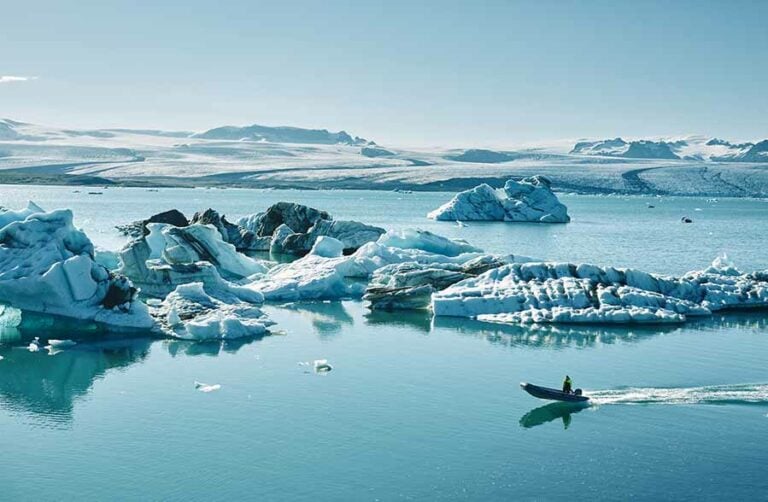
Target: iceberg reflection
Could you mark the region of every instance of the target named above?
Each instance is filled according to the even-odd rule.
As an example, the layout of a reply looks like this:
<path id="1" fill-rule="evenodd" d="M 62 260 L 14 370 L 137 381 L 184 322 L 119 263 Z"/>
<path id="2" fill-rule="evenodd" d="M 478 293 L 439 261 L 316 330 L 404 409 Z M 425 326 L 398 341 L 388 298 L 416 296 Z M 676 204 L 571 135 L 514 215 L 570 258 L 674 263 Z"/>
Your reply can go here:
<path id="1" fill-rule="evenodd" d="M 74 402 L 88 393 L 94 381 L 103 377 L 109 370 L 126 367 L 143 361 L 149 353 L 150 346 L 155 340 L 151 338 L 123 338 L 104 340 L 92 343 L 79 343 L 70 349 L 59 351 L 50 356 L 47 351 L 31 352 L 24 347 L 0 346 L 0 354 L 3 358 L 0 368 L 0 404 L 13 412 L 39 414 L 55 422 L 67 422 L 71 421 Z"/>
<path id="2" fill-rule="evenodd" d="M 568 346 L 589 347 L 600 344 L 610 344 L 618 342 L 635 342 L 658 335 L 682 330 L 680 325 L 612 325 L 608 326 L 590 325 L 547 324 L 539 325 L 533 324 L 517 325 L 482 322 L 460 318 L 436 317 L 434 321 L 434 327 L 452 329 L 460 333 L 482 338 L 494 344 L 512 347 L 559 348 Z"/>

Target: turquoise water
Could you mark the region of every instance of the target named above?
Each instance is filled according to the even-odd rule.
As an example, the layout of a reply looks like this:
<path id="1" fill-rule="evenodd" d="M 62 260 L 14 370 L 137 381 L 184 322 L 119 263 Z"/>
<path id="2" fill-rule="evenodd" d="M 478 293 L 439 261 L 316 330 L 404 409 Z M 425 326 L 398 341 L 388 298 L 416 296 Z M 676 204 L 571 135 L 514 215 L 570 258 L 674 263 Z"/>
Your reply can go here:
<path id="1" fill-rule="evenodd" d="M 357 301 L 266 307 L 281 333 L 248 342 L 197 344 L 170 340 L 99 338 L 64 327 L 55 338 L 81 338 L 79 345 L 52 356 L 24 348 L 31 333 L 0 331 L 0 442 L 5 461 L 0 473 L 1 499 L 128 500 L 316 499 L 359 500 L 661 499 L 765 499 L 768 495 L 768 368 L 768 315 L 764 312 L 732 314 L 667 328 L 554 328 L 506 327 L 454 319 L 432 319 L 424 313 L 371 314 Z M 305 201 L 335 214 L 389 227 L 416 226 L 467 239 L 489 250 L 615 264 L 674 273 L 704 266 L 724 250 L 744 269 L 766 268 L 767 207 L 765 201 L 662 199 L 650 210 L 642 198 L 563 197 L 574 218 L 573 224 L 554 226 L 478 224 L 464 228 L 425 220 L 422 215 L 448 198 L 447 194 L 170 190 L 157 192 L 121 189 L 97 197 L 71 193 L 72 188 L 0 187 L 3 206 L 31 197 L 45 207 L 71 206 L 79 223 L 102 245 L 119 243 L 109 226 L 175 205 L 189 211 L 211 205 L 235 216 L 258 210 L 277 200 Z M 553 406 L 528 396 L 517 387 L 520 381 L 557 385 L 566 372 L 600 404 L 583 410 Z M 318 375 L 297 363 L 326 357 L 335 369 Z M 195 380 L 222 385 L 217 392 L 203 393 L 193 388 Z M 694 225 L 679 224 L 682 213 L 694 217 Z"/>

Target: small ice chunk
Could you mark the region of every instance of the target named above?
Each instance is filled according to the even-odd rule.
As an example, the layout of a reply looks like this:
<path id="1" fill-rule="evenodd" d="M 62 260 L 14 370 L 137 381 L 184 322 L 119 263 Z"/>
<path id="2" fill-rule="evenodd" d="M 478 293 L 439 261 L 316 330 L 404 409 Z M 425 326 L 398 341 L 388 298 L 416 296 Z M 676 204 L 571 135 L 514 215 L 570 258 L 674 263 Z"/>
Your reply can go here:
<path id="1" fill-rule="evenodd" d="M 53 347 L 58 349 L 62 349 L 71 347 L 77 344 L 72 340 L 67 339 L 63 340 L 53 339 L 49 339 L 48 344 L 49 342 L 49 347 Z"/>
<path id="2" fill-rule="evenodd" d="M 221 386 L 220 384 L 208 384 L 201 382 L 195 381 L 194 384 L 196 389 L 202 392 L 207 393 L 215 391 L 220 390 Z"/>

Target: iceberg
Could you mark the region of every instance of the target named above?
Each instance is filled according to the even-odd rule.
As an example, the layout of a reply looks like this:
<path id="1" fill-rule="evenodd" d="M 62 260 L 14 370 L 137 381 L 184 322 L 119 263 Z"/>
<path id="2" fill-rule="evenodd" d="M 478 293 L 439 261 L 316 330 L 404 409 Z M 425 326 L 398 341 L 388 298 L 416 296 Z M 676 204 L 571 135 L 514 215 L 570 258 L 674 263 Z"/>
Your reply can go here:
<path id="1" fill-rule="evenodd" d="M 285 224 L 295 233 L 306 233 L 318 221 L 322 219 L 328 220 L 332 218 L 328 213 L 304 205 L 286 202 L 279 202 L 269 207 L 264 213 L 244 217 L 236 221 L 238 225 L 260 236 L 271 236 L 279 226 Z"/>
<path id="2" fill-rule="evenodd" d="M 480 253 L 482 250 L 470 244 L 463 240 L 455 239 L 449 239 L 431 232 L 417 229 L 406 229 L 398 231 L 390 231 L 380 237 L 378 244 L 395 248 L 419 250 L 434 254 L 452 257 L 458 256 L 464 253 Z"/>
<path id="3" fill-rule="evenodd" d="M 509 264 L 491 270 L 477 277 L 461 281 L 432 295 L 432 308 L 435 315 L 469 317 L 484 321 L 512 323 L 678 323 L 686 321 L 688 317 L 709 315 L 713 312 L 731 308 L 768 307 L 768 272 L 744 274 L 718 260 L 705 270 L 688 273 L 679 278 L 657 275 L 631 269 L 621 269 L 584 264 L 534 262 Z"/>
<path id="4" fill-rule="evenodd" d="M 344 252 L 353 252 L 368 242 L 373 242 L 386 232 L 383 228 L 368 225 L 356 221 L 334 220 L 320 220 L 307 232 L 302 234 L 298 233 L 286 236 L 281 242 L 282 252 L 301 256 L 307 253 L 312 247 L 316 240 L 324 236 L 338 240 L 342 243 Z"/>
<path id="5" fill-rule="evenodd" d="M 250 232 L 262 239 L 271 239 L 265 248 L 274 253 L 290 254 L 300 256 L 307 254 L 312 248 L 316 240 L 322 236 L 331 237 L 342 242 L 346 253 L 352 253 L 368 242 L 373 242 L 385 233 L 384 229 L 354 221 L 334 220 L 327 212 L 299 204 L 284 202 L 280 202 L 271 206 L 263 213 L 243 217 L 236 223 L 245 231 Z"/>
<path id="6" fill-rule="evenodd" d="M 472 189 L 457 194 L 452 200 L 428 214 L 428 218 L 445 221 L 497 221 L 520 222 L 565 223 L 570 221 L 566 206 L 561 204 L 551 189 L 551 182 L 543 176 L 534 176 L 520 181 L 508 180 L 502 190 L 496 190 L 484 183 Z"/>
<path id="7" fill-rule="evenodd" d="M 319 256 L 326 258 L 336 258 L 343 255 L 344 244 L 340 241 L 331 237 L 321 236 L 315 242 L 309 254 Z"/>
<path id="8" fill-rule="evenodd" d="M 94 246 L 85 234 L 74 227 L 72 211 L 67 210 L 45 211 L 31 203 L 22 211 L 0 211 L 0 301 L 19 310 L 93 321 L 113 327 L 142 329 L 151 327 L 153 323 L 145 305 L 136 299 L 137 291 L 131 282 L 122 275 L 113 273 L 96 261 Z"/>
<path id="9" fill-rule="evenodd" d="M 234 246 L 237 251 L 265 251 L 269 250 L 270 240 L 268 237 L 261 237 L 247 229 L 236 224 L 230 223 L 225 216 L 221 215 L 216 211 L 210 208 L 200 213 L 195 213 L 192 218 L 190 224 L 210 225 L 216 228 L 224 240 Z"/>
<path id="10" fill-rule="evenodd" d="M 232 244 L 227 243 L 213 226 L 194 224 L 182 228 L 160 223 L 147 224 L 149 234 L 129 242 L 120 252 L 121 265 L 119 272 L 130 278 L 146 295 L 163 298 L 179 285 L 195 282 L 203 282 L 207 289 L 227 291 L 236 295 L 245 301 L 259 303 L 264 299 L 231 282 L 244 280 L 253 275 L 268 272 L 268 264 L 239 253 Z"/>
<path id="11" fill-rule="evenodd" d="M 241 301 L 232 295 L 224 295 L 218 298 L 207 293 L 202 283 L 191 283 L 178 286 L 157 307 L 153 307 L 153 315 L 158 321 L 158 328 L 161 333 L 173 337 L 192 340 L 227 339 L 262 336 L 266 334 L 268 327 L 274 324 L 259 308 L 249 303 Z"/>
<path id="12" fill-rule="evenodd" d="M 376 270 L 391 264 L 409 262 L 424 264 L 437 263 L 450 263 L 461 264 L 482 256 L 482 251 L 462 241 L 451 240 L 425 231 L 408 230 L 384 234 L 377 242 L 369 242 L 349 256 L 325 257 L 311 253 L 293 262 L 276 266 L 244 287 L 262 293 L 266 301 L 328 300 L 347 298 L 361 298 L 365 291 L 367 282 Z"/>
<path id="13" fill-rule="evenodd" d="M 508 260 L 490 255 L 484 255 L 462 264 L 444 263 L 421 264 L 414 262 L 407 262 L 388 265 L 375 271 L 363 297 L 372 310 L 404 310 L 426 309 L 430 307 L 432 294 L 470 277 L 476 276 L 491 269 L 504 265 Z"/>
<path id="14" fill-rule="evenodd" d="M 158 213 L 145 220 L 134 221 L 128 224 L 115 226 L 121 234 L 134 238 L 138 238 L 150 234 L 147 225 L 151 223 L 163 223 L 175 226 L 182 227 L 189 225 L 189 222 L 185 215 L 176 209 L 172 209 L 164 212 Z"/>

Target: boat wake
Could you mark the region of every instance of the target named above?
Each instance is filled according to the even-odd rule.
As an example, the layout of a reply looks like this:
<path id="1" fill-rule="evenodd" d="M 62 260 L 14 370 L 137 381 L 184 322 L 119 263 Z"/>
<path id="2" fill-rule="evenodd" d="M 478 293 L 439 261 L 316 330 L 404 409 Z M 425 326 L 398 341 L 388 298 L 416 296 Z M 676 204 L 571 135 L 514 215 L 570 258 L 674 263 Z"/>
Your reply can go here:
<path id="1" fill-rule="evenodd" d="M 722 404 L 757 405 L 768 406 L 768 384 L 762 383 L 760 384 L 741 384 L 682 388 L 631 388 L 608 390 L 585 391 L 586 395 L 590 396 L 590 402 L 594 405 L 625 404 Z"/>

